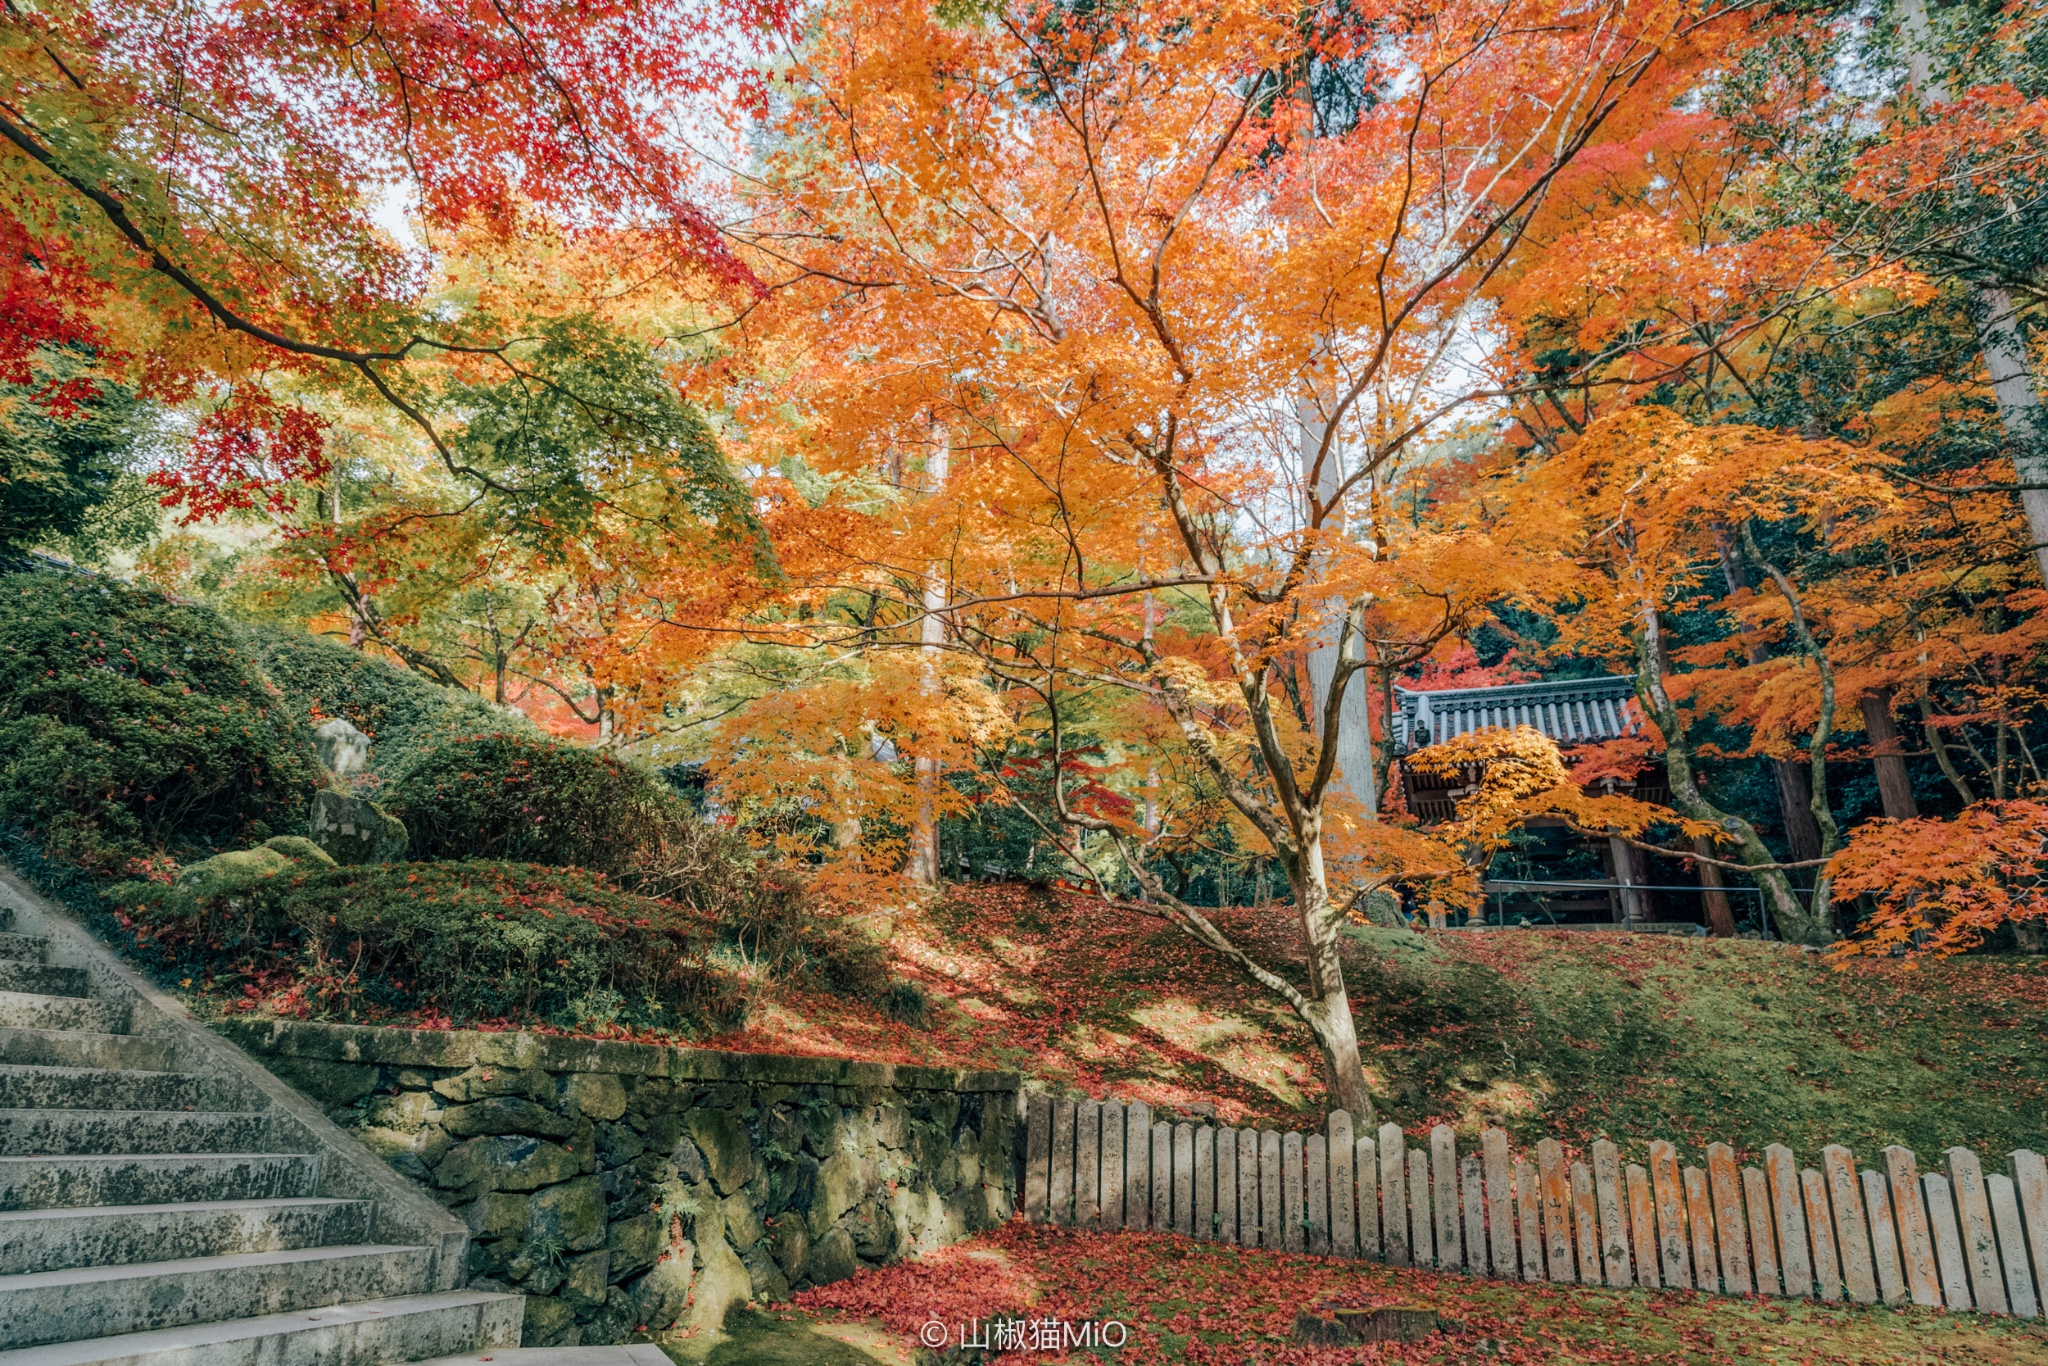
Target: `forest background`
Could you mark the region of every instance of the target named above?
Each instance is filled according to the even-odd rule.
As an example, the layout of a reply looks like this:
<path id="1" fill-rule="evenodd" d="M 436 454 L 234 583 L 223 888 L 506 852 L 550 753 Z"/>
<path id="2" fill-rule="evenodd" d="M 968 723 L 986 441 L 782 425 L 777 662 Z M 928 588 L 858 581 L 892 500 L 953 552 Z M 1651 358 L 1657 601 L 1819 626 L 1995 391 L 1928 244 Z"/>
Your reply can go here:
<path id="1" fill-rule="evenodd" d="M 258 620 L 315 631 L 670 776 L 763 849 L 807 866 L 819 903 L 849 914 L 897 906 L 948 874 L 1060 876 L 1176 927 L 1283 1003 L 1315 1036 L 1334 1101 L 1370 1113 L 1338 940 L 1347 925 L 1432 899 L 1463 907 L 1532 815 L 1715 868 L 1756 892 L 1785 938 L 1875 953 L 2039 944 L 2043 575 L 2048 572 L 2048 418 L 2040 399 L 2048 38 L 2039 5 L 1452 4 L 1427 11 L 1351 0 L 1281 12 L 1234 4 L 265 4 L 212 12 L 64 2 L 9 7 L 0 89 L 0 553 L 50 552 Z M 1523 729 L 1439 747 L 1480 775 L 1451 824 L 1424 831 L 1402 812 L 1390 723 L 1395 687 L 1632 675 L 1644 733 L 1572 754 Z M 1247 897 L 1298 932 L 1277 957 L 1210 911 Z M 1670 810 L 1601 795 L 1653 759 L 1669 772 Z"/>

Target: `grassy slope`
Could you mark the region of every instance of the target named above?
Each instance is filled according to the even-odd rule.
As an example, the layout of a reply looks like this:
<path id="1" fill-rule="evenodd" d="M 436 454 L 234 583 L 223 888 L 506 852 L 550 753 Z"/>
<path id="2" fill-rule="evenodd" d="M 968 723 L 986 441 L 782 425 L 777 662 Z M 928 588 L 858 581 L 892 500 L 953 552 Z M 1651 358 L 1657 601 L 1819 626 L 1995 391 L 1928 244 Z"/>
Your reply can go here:
<path id="1" fill-rule="evenodd" d="M 1367 931 L 1348 947 L 1349 973 L 1368 1066 L 1386 1112 L 1413 1131 L 1445 1119 L 1469 1134 L 1492 1118 L 1526 1139 L 1546 1133 L 1577 1142 L 1605 1133 L 1628 1145 L 1662 1135 L 1690 1149 L 1723 1138 L 1749 1154 L 1776 1140 L 1806 1155 L 1839 1141 L 1866 1155 L 1897 1141 L 1929 1158 L 1942 1147 L 1965 1142 L 1988 1156 L 2048 1144 L 2048 1053 L 2037 1046 L 2048 1024 L 2048 960 L 1978 956 L 1914 968 L 1890 959 L 1837 969 L 1799 950 L 1768 944 L 1554 931 L 1443 935 L 1435 946 L 1409 936 Z M 1015 1067 L 1096 1095 L 1112 1093 L 1178 1107 L 1213 1100 L 1226 1120 L 1303 1117 L 1318 1108 L 1317 1060 L 1305 1030 L 1260 991 L 1166 926 L 1061 894 L 1007 886 L 959 888 L 935 910 L 896 929 L 899 970 L 919 980 L 933 999 L 933 1028 L 918 1032 L 831 1000 L 777 996 L 730 1045 Z M 1289 954 L 1283 915 L 1240 914 L 1233 928 L 1275 960 Z"/>

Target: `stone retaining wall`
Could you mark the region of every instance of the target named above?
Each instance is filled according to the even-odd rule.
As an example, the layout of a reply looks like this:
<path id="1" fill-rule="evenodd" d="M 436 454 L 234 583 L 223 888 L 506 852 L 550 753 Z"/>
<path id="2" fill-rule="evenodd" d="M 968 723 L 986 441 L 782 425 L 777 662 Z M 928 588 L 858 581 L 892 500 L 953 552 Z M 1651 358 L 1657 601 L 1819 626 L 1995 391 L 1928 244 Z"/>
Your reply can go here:
<path id="1" fill-rule="evenodd" d="M 1019 1079 L 1013 1074 L 672 1048 L 514 1033 L 406 1030 L 276 1021 L 236 1021 L 219 1028 L 469 1224 L 471 1285 L 527 1293 L 525 1345 L 608 1344 L 645 1332 L 717 1328 L 732 1305 L 787 1298 L 793 1290 L 948 1243 L 1009 1218 L 1015 1190 Z"/>

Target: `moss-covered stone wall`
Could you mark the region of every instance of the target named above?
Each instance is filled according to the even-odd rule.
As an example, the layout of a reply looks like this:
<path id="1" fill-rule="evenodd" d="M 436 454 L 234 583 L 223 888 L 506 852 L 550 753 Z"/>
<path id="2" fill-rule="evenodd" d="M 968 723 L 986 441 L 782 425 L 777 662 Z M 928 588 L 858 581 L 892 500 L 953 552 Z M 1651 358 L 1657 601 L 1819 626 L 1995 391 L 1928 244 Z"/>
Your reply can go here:
<path id="1" fill-rule="evenodd" d="M 785 1299 L 796 1289 L 942 1245 L 1007 1219 L 1013 1207 L 1018 1078 L 1012 1074 L 684 1049 L 509 1033 L 403 1030 L 276 1021 L 241 1021 L 221 1030 L 469 1223 L 471 1285 L 527 1294 L 525 1345 L 600 1344 L 718 1327 L 735 1304 Z"/>

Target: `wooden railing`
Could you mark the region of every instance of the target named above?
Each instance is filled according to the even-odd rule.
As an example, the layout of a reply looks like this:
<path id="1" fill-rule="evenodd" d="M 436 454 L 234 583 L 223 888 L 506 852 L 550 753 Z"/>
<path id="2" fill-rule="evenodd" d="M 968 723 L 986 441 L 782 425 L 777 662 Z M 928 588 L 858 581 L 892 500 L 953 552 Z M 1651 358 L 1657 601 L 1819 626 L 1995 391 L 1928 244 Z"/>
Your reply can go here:
<path id="1" fill-rule="evenodd" d="M 1859 1167 L 1849 1149 L 1833 1144 L 1804 1169 L 1784 1144 L 1766 1147 L 1762 1166 L 1739 1167 L 1728 1144 L 1708 1145 L 1704 1167 L 1684 1166 L 1670 1142 L 1649 1142 L 1646 1165 L 1625 1162 L 1615 1144 L 1596 1140 L 1579 1161 L 1550 1138 L 1518 1158 L 1498 1127 L 1482 1131 L 1480 1154 L 1459 1156 L 1451 1127 L 1433 1128 L 1428 1149 L 1412 1148 L 1396 1124 L 1355 1139 L 1349 1114 L 1332 1114 L 1324 1132 L 1302 1133 L 1157 1122 L 1144 1102 L 1058 1100 L 1038 1092 L 1027 1099 L 1022 1213 L 1027 1219 L 1087 1229 L 1153 1230 L 1230 1243 L 1538 1281 L 1922 1305 L 2040 1318 L 2048 1283 L 2048 1163 L 2028 1149 L 2010 1153 L 2009 1172 L 1986 1174 L 1976 1152 L 1956 1146 L 1941 1154 L 1942 1170 L 1922 1173 L 1912 1150 L 1886 1147 L 1881 1170 Z"/>

